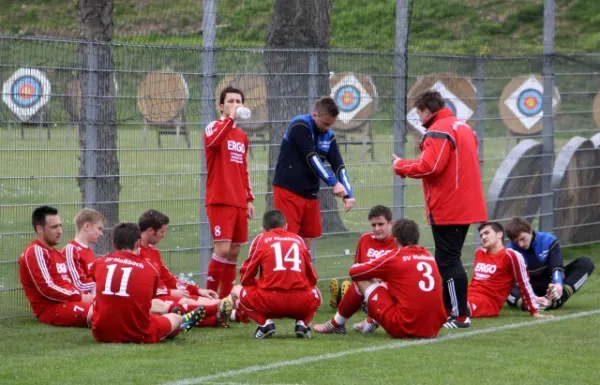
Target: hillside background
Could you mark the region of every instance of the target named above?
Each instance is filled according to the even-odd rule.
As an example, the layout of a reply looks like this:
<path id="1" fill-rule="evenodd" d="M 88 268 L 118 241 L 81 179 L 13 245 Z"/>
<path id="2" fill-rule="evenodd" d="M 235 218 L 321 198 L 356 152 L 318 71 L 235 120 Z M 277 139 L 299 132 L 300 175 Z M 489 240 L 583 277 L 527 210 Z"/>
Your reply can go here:
<path id="1" fill-rule="evenodd" d="M 415 0 L 411 8 L 409 50 L 414 53 L 497 54 L 504 55 L 537 54 L 541 52 L 543 24 L 543 0 L 449 0 L 443 1 Z M 202 24 L 203 2 L 199 0 L 114 0 L 115 41 L 156 44 L 196 46 L 202 44 Z M 394 47 L 395 25 L 395 0 L 333 0 L 331 47 L 391 51 Z M 0 33 L 12 35 L 35 35 L 69 37 L 78 37 L 77 0 L 50 0 L 12 1 L 0 0 L 3 11 L 0 17 Z M 273 5 L 273 0 L 218 0 L 217 43 L 219 47 L 263 47 Z M 600 51 L 600 3 L 596 0 L 556 0 L 556 28 L 555 51 L 566 53 L 587 53 Z"/>

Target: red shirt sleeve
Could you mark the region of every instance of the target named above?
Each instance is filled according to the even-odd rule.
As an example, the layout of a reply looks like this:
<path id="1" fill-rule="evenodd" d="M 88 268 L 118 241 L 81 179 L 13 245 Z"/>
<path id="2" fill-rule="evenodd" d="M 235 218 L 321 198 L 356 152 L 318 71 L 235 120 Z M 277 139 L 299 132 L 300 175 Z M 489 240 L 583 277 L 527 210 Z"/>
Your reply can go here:
<path id="1" fill-rule="evenodd" d="M 33 282 L 40 293 L 45 297 L 51 300 L 59 302 L 82 301 L 82 293 L 72 285 L 67 285 L 63 282 L 58 281 L 57 276 L 53 274 L 52 259 L 47 250 L 42 249 L 40 246 L 33 246 L 28 249 L 24 257 L 27 269 Z"/>
<path id="2" fill-rule="evenodd" d="M 429 176 L 433 176 L 442 172 L 446 166 L 451 155 L 452 147 L 451 140 L 437 137 L 426 137 L 423 142 L 421 148 L 421 157 L 415 160 L 401 159 L 394 161 L 393 166 L 394 172 L 398 175 L 404 178 L 406 177 L 418 179 Z"/>
<path id="3" fill-rule="evenodd" d="M 77 248 L 72 244 L 67 244 L 64 249 L 64 253 L 66 258 L 67 266 L 68 271 L 74 285 L 83 292 L 91 292 L 95 289 L 95 284 L 92 278 L 88 275 L 86 263 L 82 259 Z"/>
<path id="4" fill-rule="evenodd" d="M 310 253 L 306 247 L 307 246 L 301 246 L 301 253 L 304 260 L 305 268 L 306 275 L 309 282 L 310 286 L 316 286 L 318 280 L 318 276 L 316 271 L 313 266 Z"/>
<path id="5" fill-rule="evenodd" d="M 359 239 L 356 249 L 355 254 L 355 258 L 354 263 L 356 264 L 361 263 L 362 260 L 363 262 L 362 255 L 363 251 L 362 250 L 362 245 L 364 236 L 362 236 Z"/>
<path id="6" fill-rule="evenodd" d="M 241 284 L 243 286 L 252 286 L 256 285 L 256 276 L 258 272 L 260 265 L 260 252 L 259 248 L 260 240 L 264 234 L 259 234 L 253 241 L 250 248 L 249 255 L 245 262 L 243 264 L 240 270 Z"/>
<path id="7" fill-rule="evenodd" d="M 511 249 L 507 249 L 507 254 L 511 263 L 513 274 L 513 278 L 517 284 L 520 290 L 523 302 L 523 303 L 531 315 L 538 313 L 538 306 L 535 300 L 535 295 L 530 283 L 526 265 L 521 254 Z"/>
<path id="8" fill-rule="evenodd" d="M 212 122 L 206 127 L 203 135 L 204 143 L 206 148 L 216 147 L 227 137 L 227 133 L 234 125 L 234 120 L 229 117 L 224 117 L 224 118 Z"/>
<path id="9" fill-rule="evenodd" d="M 393 264 L 392 262 L 396 255 L 395 253 L 391 256 L 372 260 L 366 263 L 359 264 L 355 264 L 350 268 L 349 275 L 353 281 L 359 281 L 371 279 L 380 279 L 384 281 L 388 281 L 388 277 L 393 271 Z"/>
<path id="10" fill-rule="evenodd" d="M 244 166 L 243 164 L 244 170 L 244 179 L 246 194 L 246 199 L 249 203 L 254 201 L 254 196 L 252 192 L 251 181 L 250 183 L 249 167 L 246 154 L 245 154 L 243 158 Z M 246 137 L 245 144 L 247 150 L 249 147 L 249 142 L 247 136 Z"/>

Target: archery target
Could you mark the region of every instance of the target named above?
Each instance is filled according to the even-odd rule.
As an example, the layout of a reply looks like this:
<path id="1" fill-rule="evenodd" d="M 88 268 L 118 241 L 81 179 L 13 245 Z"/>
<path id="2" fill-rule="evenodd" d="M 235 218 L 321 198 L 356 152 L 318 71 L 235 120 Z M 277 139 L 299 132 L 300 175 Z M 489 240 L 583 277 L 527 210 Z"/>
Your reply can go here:
<path id="1" fill-rule="evenodd" d="M 375 105 L 374 101 L 377 96 L 376 88 L 369 76 L 365 75 L 346 72 L 346 73 L 335 74 L 330 77 L 331 96 L 335 101 L 340 110 L 340 114 L 333 128 L 344 130 L 350 130 L 355 129 L 363 125 L 367 119 L 371 117 L 375 111 Z"/>
<path id="2" fill-rule="evenodd" d="M 50 100 L 51 87 L 50 83 L 46 76 L 40 70 L 29 68 L 21 68 L 14 73 L 3 85 L 3 93 L 2 98 L 4 102 L 17 117 L 21 122 L 26 122 L 40 110 Z"/>
<path id="3" fill-rule="evenodd" d="M 153 123 L 166 123 L 177 117 L 179 113 L 183 110 L 189 98 L 189 91 L 187 83 L 183 75 L 176 73 L 169 69 L 161 71 L 156 71 L 149 73 L 140 86 L 138 90 L 138 108 L 146 120 Z"/>
<path id="4" fill-rule="evenodd" d="M 543 127 L 542 123 L 543 111 L 543 79 L 534 75 L 527 75 L 512 79 L 504 89 L 500 101 L 500 110 L 501 116 L 506 125 L 514 132 L 518 134 L 532 134 L 540 132 Z M 553 94 L 553 111 L 555 111 L 560 100 L 560 96 L 558 90 L 555 86 Z"/>

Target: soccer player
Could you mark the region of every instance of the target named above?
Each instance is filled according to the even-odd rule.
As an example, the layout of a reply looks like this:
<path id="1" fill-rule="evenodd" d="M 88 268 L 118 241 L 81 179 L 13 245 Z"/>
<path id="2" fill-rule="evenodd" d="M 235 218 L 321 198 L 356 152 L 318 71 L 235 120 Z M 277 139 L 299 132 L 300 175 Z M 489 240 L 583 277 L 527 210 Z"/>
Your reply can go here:
<path id="1" fill-rule="evenodd" d="M 95 339 L 99 342 L 109 342 L 156 343 L 166 338 L 171 338 L 175 336 L 182 330 L 188 331 L 203 317 L 204 308 L 200 307 L 182 317 L 177 314 L 166 314 L 161 316 L 150 313 L 152 300 L 159 281 L 159 273 L 151 263 L 136 253 L 140 242 L 140 232 L 138 226 L 133 223 L 120 223 L 113 229 L 113 242 L 116 252 L 109 254 L 95 262 L 92 267 L 92 272 L 98 288 L 92 319 L 92 332 Z"/>
<path id="2" fill-rule="evenodd" d="M 238 108 L 244 104 L 244 95 L 241 90 L 227 86 L 220 94 L 221 119 L 214 121 L 207 126 L 203 135 L 207 168 L 206 210 L 214 242 L 214 252 L 208 267 L 206 288 L 219 292 L 219 298 L 225 298 L 230 292 L 236 279 L 236 268 L 240 245 L 248 242 L 248 218 L 252 218 L 255 212 L 247 162 L 248 138 L 245 132 L 235 124 Z"/>
<path id="3" fill-rule="evenodd" d="M 93 293 L 95 288 L 95 283 L 90 273 L 91 266 L 96 260 L 96 256 L 90 245 L 95 244 L 102 235 L 105 222 L 105 217 L 97 211 L 89 208 L 84 208 L 78 212 L 74 220 L 76 228 L 75 238 L 66 245 L 62 251 L 66 258 L 68 271 L 74 285 L 81 291 L 85 293 Z"/>
<path id="4" fill-rule="evenodd" d="M 73 285 L 68 272 L 66 258 L 55 246 L 59 244 L 62 236 L 62 223 L 56 208 L 46 206 L 42 206 L 35 209 L 32 214 L 32 224 L 36 234 L 36 239 L 27 246 L 19 259 L 19 272 L 20 280 L 33 311 L 34 315 L 40 322 L 56 326 L 77 327 L 88 327 L 88 323 L 94 298 L 94 294 L 84 293 Z"/>
<path id="5" fill-rule="evenodd" d="M 475 251 L 473 276 L 468 289 L 468 303 L 472 317 L 495 317 L 499 315 L 502 306 L 515 283 L 522 296 L 524 305 L 533 317 L 545 317 L 538 310 L 538 301 L 529 282 L 526 265 L 521 254 L 513 250 L 504 248 L 504 230 L 500 224 L 495 222 L 487 222 L 480 225 L 478 229 L 482 247 Z"/>
<path id="6" fill-rule="evenodd" d="M 421 144 L 421 156 L 417 159 L 402 159 L 393 154 L 393 168 L 395 173 L 403 178 L 413 178 L 422 180 L 427 219 L 431 227 L 434 239 L 436 260 L 444 285 L 444 301 L 450 317 L 444 326 L 448 328 L 468 328 L 471 324 L 468 314 L 467 297 L 468 278 L 461 260 L 462 249 L 470 224 L 487 221 L 487 213 L 480 172 L 477 139 L 472 129 L 466 124 L 457 119 L 450 108 L 446 107 L 444 99 L 438 91 L 426 90 L 415 99 L 414 105 L 426 131 Z"/>
<path id="7" fill-rule="evenodd" d="M 392 225 L 392 233 L 399 247 L 392 253 L 384 257 L 373 259 L 366 263 L 356 264 L 351 267 L 349 274 L 358 287 L 367 304 L 368 314 L 378 322 L 389 335 L 396 338 L 432 338 L 436 336 L 446 320 L 446 312 L 444 306 L 441 280 L 434 257 L 423 247 L 418 246 L 419 236 L 419 227 L 414 221 L 407 219 L 399 219 Z M 387 288 L 380 282 L 387 282 Z"/>
<path id="8" fill-rule="evenodd" d="M 592 273 L 595 266 L 591 259 L 586 257 L 577 258 L 565 266 L 563 260 L 558 239 L 552 234 L 533 230 L 529 223 L 522 217 L 513 217 L 506 226 L 507 236 L 511 241 L 507 247 L 517 251 L 523 255 L 529 272 L 530 282 L 536 295 L 547 298 L 548 302 L 543 305 L 546 310 L 561 308 L 570 297 L 580 290 Z M 510 306 L 524 308 L 520 293 L 515 286 L 506 300 Z"/>
<path id="9" fill-rule="evenodd" d="M 178 306 L 185 312 L 193 310 L 199 306 L 204 306 L 206 316 L 200 326 L 220 326 L 225 327 L 229 326 L 233 303 L 227 298 L 220 300 L 216 292 L 200 288 L 192 283 L 179 282 L 163 262 L 160 252 L 155 246 L 164 238 L 168 228 L 169 217 L 159 211 L 151 209 L 143 213 L 137 222 L 141 232 L 140 255 L 151 262 L 159 272 L 159 283 L 154 297 L 165 302 L 169 305 L 169 311 L 173 311 L 174 307 Z"/>
<path id="10" fill-rule="evenodd" d="M 355 254 L 355 264 L 366 263 L 372 260 L 387 256 L 395 252 L 397 247 L 394 237 L 391 234 L 393 222 L 392 221 L 392 211 L 386 206 L 379 205 L 372 207 L 368 214 L 368 218 L 371 225 L 372 231 L 364 234 L 359 239 Z M 364 299 L 356 284 L 348 286 L 345 280 L 342 289 L 344 293 L 340 302 L 336 313 L 331 320 L 323 324 L 314 325 L 313 330 L 319 333 L 346 333 L 346 329 L 345 325 L 348 319 L 358 311 L 361 307 Z M 354 330 L 364 333 L 374 332 L 379 325 L 370 317 L 359 323 L 353 325 Z M 332 296 L 331 303 L 337 302 L 337 290 L 332 290 Z M 330 285 L 331 288 L 337 289 L 337 280 L 334 279 Z"/>
<path id="11" fill-rule="evenodd" d="M 314 316 L 321 302 L 321 295 L 316 287 L 317 274 L 312 265 L 309 253 L 302 239 L 297 235 L 288 231 L 285 215 L 277 210 L 266 211 L 263 217 L 263 232 L 253 240 L 248 256 L 241 269 L 241 285 L 235 285 L 231 295 L 236 298 L 237 305 L 247 316 L 258 324 L 254 337 L 260 339 L 270 337 L 275 334 L 276 329 L 272 319 L 279 318 L 291 318 L 296 320 L 295 333 L 298 338 L 311 338 L 309 323 Z"/>
<path id="12" fill-rule="evenodd" d="M 278 159 L 273 183 L 274 207 L 283 212 L 288 221 L 289 231 L 299 235 L 304 238 L 307 247 L 310 251 L 313 239 L 322 236 L 322 229 L 319 202 L 317 196 L 321 179 L 332 188 L 333 194 L 343 199 L 343 205 L 346 212 L 350 211 L 355 205 L 351 184 L 331 126 L 335 123 L 340 110 L 331 97 L 322 97 L 315 102 L 313 113 L 296 116 L 291 121 L 284 134 Z M 323 162 L 326 158 L 334 172 L 328 171 Z"/>

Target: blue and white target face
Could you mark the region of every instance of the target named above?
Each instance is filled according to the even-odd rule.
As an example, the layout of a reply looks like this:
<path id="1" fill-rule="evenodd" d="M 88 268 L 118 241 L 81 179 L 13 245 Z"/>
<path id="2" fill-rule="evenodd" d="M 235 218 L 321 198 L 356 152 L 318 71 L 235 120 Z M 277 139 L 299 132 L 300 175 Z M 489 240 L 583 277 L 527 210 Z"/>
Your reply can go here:
<path id="1" fill-rule="evenodd" d="M 354 74 L 350 73 L 345 76 L 336 84 L 332 87 L 330 96 L 334 99 L 340 110 L 340 113 L 338 117 L 339 120 L 347 124 L 362 110 L 370 104 L 373 103 L 373 97 L 363 86 L 358 78 Z"/>
<path id="2" fill-rule="evenodd" d="M 542 94 L 539 90 L 535 89 L 524 89 L 519 95 L 517 99 L 517 107 L 519 111 L 522 115 L 530 117 L 536 115 L 542 111 L 543 105 L 543 101 Z"/>
<path id="3" fill-rule="evenodd" d="M 530 131 L 543 118 L 543 84 L 533 74 L 524 80 L 506 99 L 504 103 L 513 115 L 524 126 L 526 130 Z M 559 101 L 559 93 L 555 87 L 553 94 L 553 101 L 552 99 L 553 108 L 555 108 Z"/>
<path id="4" fill-rule="evenodd" d="M 339 108 L 341 112 L 346 112 L 348 113 L 354 110 L 359 106 L 361 97 L 360 92 L 355 86 L 351 85 L 347 85 L 339 88 L 335 95 L 335 101 Z"/>
<path id="5" fill-rule="evenodd" d="M 24 122 L 27 121 L 41 109 L 50 99 L 51 88 L 50 83 L 45 75 L 39 70 L 28 68 L 23 68 L 16 71 L 3 85 L 3 93 L 2 98 L 4 102 L 19 119 Z"/>

